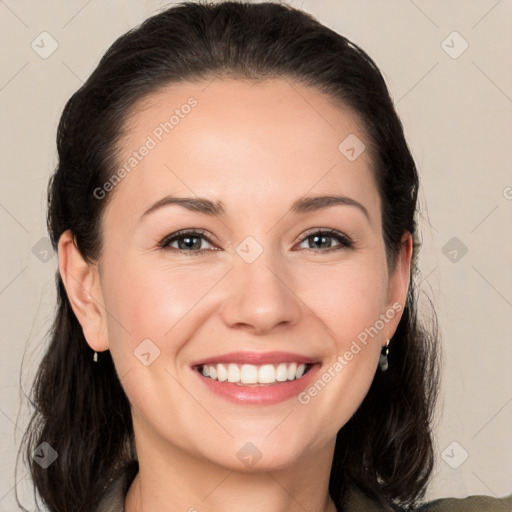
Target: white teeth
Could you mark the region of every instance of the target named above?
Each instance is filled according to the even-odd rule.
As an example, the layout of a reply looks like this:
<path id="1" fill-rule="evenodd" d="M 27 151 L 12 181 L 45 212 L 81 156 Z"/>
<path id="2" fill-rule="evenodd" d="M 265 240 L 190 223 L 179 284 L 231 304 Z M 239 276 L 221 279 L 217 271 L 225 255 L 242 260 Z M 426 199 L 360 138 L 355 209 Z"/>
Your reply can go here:
<path id="1" fill-rule="evenodd" d="M 274 366 L 271 364 L 265 364 L 267 365 L 263 365 L 259 368 L 258 375 L 258 382 L 261 383 L 271 383 L 275 382 L 276 378 L 275 375 L 276 371 Z"/>
<path id="2" fill-rule="evenodd" d="M 240 368 L 235 364 L 229 364 L 228 367 L 227 372 L 228 378 L 228 382 L 235 383 L 240 381 L 240 377 L 241 373 Z"/>
<path id="3" fill-rule="evenodd" d="M 217 379 L 221 382 L 223 382 L 227 380 L 228 378 L 228 373 L 226 367 L 222 364 L 218 364 L 217 367 Z"/>
<path id="4" fill-rule="evenodd" d="M 241 367 L 240 376 L 240 381 L 244 384 L 254 384 L 258 382 L 258 369 L 255 365 L 245 364 Z"/>
<path id="5" fill-rule="evenodd" d="M 288 377 L 288 373 L 287 369 L 286 364 L 282 363 L 277 366 L 276 373 L 276 379 L 278 382 L 282 382 L 286 381 Z"/>
<path id="6" fill-rule="evenodd" d="M 292 363 L 281 363 L 277 365 L 270 364 L 266 364 L 259 366 L 248 364 L 238 365 L 233 363 L 225 364 L 206 365 L 202 366 L 201 371 L 202 375 L 221 382 L 227 381 L 231 383 L 236 383 L 240 385 L 263 384 L 272 384 L 276 382 L 282 382 L 289 381 L 301 378 L 306 372 L 310 365 L 294 362 Z"/>

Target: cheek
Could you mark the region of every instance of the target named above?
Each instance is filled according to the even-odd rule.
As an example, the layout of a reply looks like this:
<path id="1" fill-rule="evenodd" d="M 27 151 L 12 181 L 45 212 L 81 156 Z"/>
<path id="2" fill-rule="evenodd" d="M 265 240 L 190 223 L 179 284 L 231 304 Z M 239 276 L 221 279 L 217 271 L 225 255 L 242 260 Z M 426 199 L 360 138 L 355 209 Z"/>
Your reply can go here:
<path id="1" fill-rule="evenodd" d="M 339 341 L 343 343 L 375 323 L 386 304 L 388 284 L 386 266 L 376 259 L 370 262 L 355 262 L 337 267 L 328 267 L 318 268 L 308 273 L 308 277 L 302 280 L 300 296 L 309 307 L 315 311 L 331 332 L 340 336 Z"/>
<path id="2" fill-rule="evenodd" d="M 353 261 L 337 268 L 329 267 L 317 268 L 314 273 L 309 275 L 308 282 L 302 291 L 301 298 L 316 314 L 324 330 L 325 352 L 329 359 L 327 367 L 329 375 L 325 375 L 325 381 L 336 382 L 330 389 L 340 389 L 351 383 L 345 390 L 350 389 L 351 393 L 344 393 L 344 397 L 350 401 L 352 396 L 356 401 L 364 395 L 372 380 L 381 348 L 381 340 L 387 335 L 386 328 L 387 324 L 379 320 L 386 308 L 388 282 L 386 265 L 384 258 L 372 257 Z M 362 396 L 356 396 L 359 389 Z"/>
<path id="3" fill-rule="evenodd" d="M 224 287 L 220 282 L 226 271 L 225 266 L 212 264 L 201 268 L 181 267 L 170 267 L 168 263 L 159 262 L 152 266 L 144 265 L 135 259 L 132 261 L 117 261 L 105 275 L 103 286 L 110 340 L 115 346 L 120 339 L 125 345 L 127 336 L 134 347 L 145 338 L 169 341 L 172 331 L 181 332 L 191 319 L 204 320 L 203 315 L 215 308 L 211 301 L 229 299 L 219 291 Z M 363 329 L 373 324 L 381 311 L 386 299 L 387 281 L 384 260 L 374 257 L 371 261 L 366 258 L 356 258 L 341 265 L 310 263 L 293 268 L 289 271 L 290 287 L 299 302 L 303 302 L 330 331 L 342 335 L 342 340 L 358 334 Z M 224 293 L 235 292 L 232 288 Z"/>
<path id="4" fill-rule="evenodd" d="M 385 306 L 387 295 L 387 274 L 376 260 L 373 265 L 349 265 L 334 272 L 332 268 L 316 270 L 313 281 L 324 286 L 309 287 L 309 292 L 304 294 L 304 301 L 314 310 L 325 329 L 324 333 L 326 360 L 323 367 L 312 383 L 299 397 L 299 402 L 308 418 L 308 428 L 322 433 L 315 437 L 315 443 L 321 444 L 333 437 L 355 412 L 365 397 L 373 380 L 381 348 L 380 341 L 386 334 L 384 330 L 377 331 L 373 330 Z M 331 418 L 328 428 L 325 428 L 325 417 Z"/>
<path id="5" fill-rule="evenodd" d="M 193 324 L 201 321 L 204 314 L 204 299 L 227 270 L 215 265 L 200 270 L 185 266 L 180 268 L 161 261 L 151 265 L 135 260 L 119 262 L 112 272 L 108 272 L 103 283 L 105 304 L 107 316 L 109 339 L 113 353 L 127 352 L 127 346 L 130 354 L 145 339 L 153 340 L 159 348 L 167 347 L 166 352 L 179 350 L 180 337 L 185 339 L 193 328 Z"/>

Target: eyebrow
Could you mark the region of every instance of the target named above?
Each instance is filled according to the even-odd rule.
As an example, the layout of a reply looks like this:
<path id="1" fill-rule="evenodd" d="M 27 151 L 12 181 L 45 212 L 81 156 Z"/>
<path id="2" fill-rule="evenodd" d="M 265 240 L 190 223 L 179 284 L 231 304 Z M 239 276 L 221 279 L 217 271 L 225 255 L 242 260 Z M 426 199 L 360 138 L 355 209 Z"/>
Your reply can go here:
<path id="1" fill-rule="evenodd" d="M 140 220 L 155 211 L 161 208 L 173 205 L 178 205 L 192 211 L 215 217 L 220 217 L 227 214 L 222 201 L 212 201 L 206 198 L 194 197 L 180 197 L 168 195 L 155 203 L 142 214 Z M 290 209 L 291 213 L 300 214 L 321 210 L 332 206 L 343 205 L 352 206 L 357 208 L 370 220 L 369 214 L 366 208 L 359 202 L 349 197 L 336 195 L 327 195 L 301 198 L 295 201 Z"/>

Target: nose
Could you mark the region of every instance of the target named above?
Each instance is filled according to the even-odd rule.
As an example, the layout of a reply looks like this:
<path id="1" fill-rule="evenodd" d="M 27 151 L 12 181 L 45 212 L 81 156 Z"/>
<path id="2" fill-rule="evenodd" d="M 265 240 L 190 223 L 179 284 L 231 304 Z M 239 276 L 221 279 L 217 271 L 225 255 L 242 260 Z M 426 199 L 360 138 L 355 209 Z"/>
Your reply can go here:
<path id="1" fill-rule="evenodd" d="M 253 334 L 262 335 L 269 332 L 278 327 L 291 326 L 297 323 L 300 317 L 302 304 L 299 297 L 295 293 L 293 289 L 293 279 L 290 271 L 286 269 L 284 263 L 279 263 L 278 258 L 264 251 L 254 262 L 248 263 L 241 258 L 236 258 L 234 267 L 230 273 L 230 277 L 227 287 L 228 291 L 222 306 L 221 314 L 224 321 L 230 328 L 244 329 Z"/>

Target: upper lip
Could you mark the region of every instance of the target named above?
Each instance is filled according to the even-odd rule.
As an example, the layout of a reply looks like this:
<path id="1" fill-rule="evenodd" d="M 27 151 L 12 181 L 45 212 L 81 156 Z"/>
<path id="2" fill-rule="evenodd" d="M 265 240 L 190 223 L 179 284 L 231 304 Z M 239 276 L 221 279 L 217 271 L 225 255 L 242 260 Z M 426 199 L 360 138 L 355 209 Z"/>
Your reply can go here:
<path id="1" fill-rule="evenodd" d="M 239 364 L 251 364 L 255 365 L 272 364 L 276 364 L 288 362 L 293 362 L 309 364 L 314 364 L 319 361 L 313 358 L 294 353 L 281 351 L 279 352 L 233 352 L 214 356 L 204 359 L 198 360 L 192 363 L 191 366 L 200 366 L 210 364 L 232 363 Z"/>

